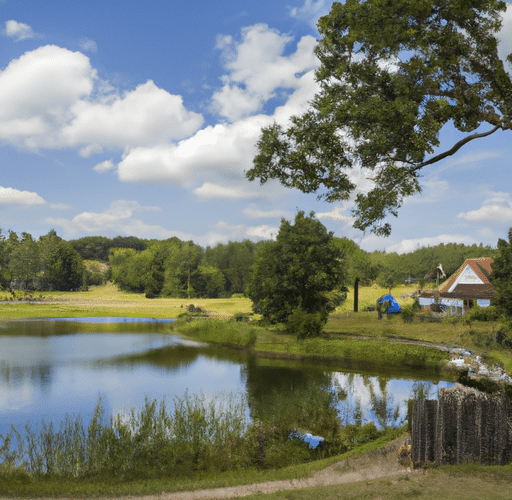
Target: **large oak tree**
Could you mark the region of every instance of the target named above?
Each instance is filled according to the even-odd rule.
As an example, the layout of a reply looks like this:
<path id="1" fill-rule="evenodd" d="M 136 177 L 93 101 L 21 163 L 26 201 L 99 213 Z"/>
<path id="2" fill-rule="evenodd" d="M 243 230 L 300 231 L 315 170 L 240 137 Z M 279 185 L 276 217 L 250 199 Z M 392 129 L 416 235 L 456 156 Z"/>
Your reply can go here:
<path id="1" fill-rule="evenodd" d="M 319 334 L 329 314 L 335 307 L 337 297 L 345 282 L 345 269 L 342 250 L 335 244 L 332 233 L 327 231 L 325 227 L 312 213 L 307 218 L 302 211 L 297 213 L 293 224 L 283 219 L 275 242 L 269 242 L 261 251 L 253 269 L 253 273 L 246 292 L 253 302 L 254 310 L 260 313 L 272 323 L 288 323 L 288 327 L 301 337 L 314 336 Z"/>
<path id="2" fill-rule="evenodd" d="M 321 37 L 315 51 L 320 63 L 316 75 L 320 88 L 306 113 L 293 117 L 288 128 L 275 124 L 263 129 L 253 167 L 246 174 L 251 181 L 257 178 L 263 183 L 270 179 L 279 179 L 281 183 L 307 193 L 315 192 L 328 201 L 345 200 L 356 192 L 355 227 L 382 235 L 390 235 L 391 226 L 382 222 L 389 213 L 395 216 L 405 197 L 420 192 L 418 178 L 422 169 L 455 153 L 469 142 L 512 127 L 512 82 L 498 54 L 496 35 L 502 24 L 501 13 L 507 9 L 504 1 L 494 0 L 346 0 L 344 4 L 335 1 L 329 14 L 319 20 L 318 26 Z M 348 174 L 355 165 L 375 182 L 370 192 L 359 192 Z M 439 133 L 446 124 L 452 124 L 464 136 L 440 151 Z"/>

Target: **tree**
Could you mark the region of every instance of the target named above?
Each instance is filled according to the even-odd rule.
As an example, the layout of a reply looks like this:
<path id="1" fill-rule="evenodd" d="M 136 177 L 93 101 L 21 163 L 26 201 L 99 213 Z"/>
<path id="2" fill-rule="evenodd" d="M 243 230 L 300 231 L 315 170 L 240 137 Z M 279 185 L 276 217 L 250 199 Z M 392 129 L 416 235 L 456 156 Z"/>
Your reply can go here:
<path id="1" fill-rule="evenodd" d="M 78 290 L 85 285 L 85 266 L 81 257 L 71 244 L 59 238 L 59 240 L 55 246 L 46 263 L 46 268 L 44 274 L 44 278 L 47 284 L 48 289 L 64 291 L 73 291 Z"/>
<path id="2" fill-rule="evenodd" d="M 421 191 L 418 178 L 422 169 L 455 153 L 469 142 L 512 127 L 512 81 L 498 55 L 496 34 L 502 25 L 501 13 L 506 10 L 505 2 L 498 0 L 346 0 L 344 4 L 335 1 L 329 14 L 319 20 L 320 41 L 315 50 L 321 64 L 315 75 L 320 87 L 306 114 L 293 117 L 287 129 L 276 123 L 262 130 L 253 167 L 246 173 L 250 181 L 259 178 L 261 183 L 277 178 L 284 185 L 297 188 L 306 193 L 315 192 L 330 202 L 349 199 L 357 187 L 350 178 L 350 170 L 355 166 L 374 181 L 374 187 L 367 193 L 358 192 L 356 200 L 354 227 L 364 230 L 369 228 L 378 235 L 390 235 L 391 225 L 382 222 L 388 214 L 396 215 L 405 198 Z M 441 152 L 437 152 L 440 130 L 450 122 L 465 136 Z"/>
<path id="3" fill-rule="evenodd" d="M 334 291 L 339 290 L 344 280 L 344 265 L 341 259 L 342 253 L 333 241 L 333 236 L 311 212 L 307 218 L 301 210 L 295 217 L 294 225 L 283 219 L 275 242 L 268 242 L 261 251 L 255 264 L 251 278 L 247 288 L 247 294 L 253 302 L 253 308 L 272 323 L 286 322 L 293 318 L 293 325 L 302 324 L 305 331 L 297 332 L 302 337 L 309 335 L 306 329 L 313 329 L 318 334 L 327 320 L 328 313 L 334 310 L 336 297 Z"/>
<path id="4" fill-rule="evenodd" d="M 512 229 L 511 227 L 508 234 L 509 240 L 508 242 L 502 239 L 498 239 L 497 252 L 492 263 L 492 272 L 490 276 L 491 281 L 497 293 L 494 303 L 497 307 L 498 311 L 510 319 L 512 319 Z"/>

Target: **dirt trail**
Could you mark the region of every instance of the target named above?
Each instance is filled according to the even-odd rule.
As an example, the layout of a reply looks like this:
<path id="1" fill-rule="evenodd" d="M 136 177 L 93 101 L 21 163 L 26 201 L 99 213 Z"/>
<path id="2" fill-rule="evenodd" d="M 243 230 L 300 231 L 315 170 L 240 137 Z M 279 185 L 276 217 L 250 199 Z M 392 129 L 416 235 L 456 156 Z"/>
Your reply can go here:
<path id="1" fill-rule="evenodd" d="M 409 474 L 416 474 L 418 473 L 404 468 L 399 464 L 397 450 L 409 437 L 405 436 L 391 442 L 380 448 L 358 456 L 346 459 L 316 473 L 312 477 L 300 479 L 284 480 L 221 488 L 171 493 L 133 497 L 124 497 L 124 500 L 191 500 L 224 499 L 247 496 L 261 492 L 265 494 L 283 490 L 289 490 L 333 485 L 385 478 L 390 479 Z"/>

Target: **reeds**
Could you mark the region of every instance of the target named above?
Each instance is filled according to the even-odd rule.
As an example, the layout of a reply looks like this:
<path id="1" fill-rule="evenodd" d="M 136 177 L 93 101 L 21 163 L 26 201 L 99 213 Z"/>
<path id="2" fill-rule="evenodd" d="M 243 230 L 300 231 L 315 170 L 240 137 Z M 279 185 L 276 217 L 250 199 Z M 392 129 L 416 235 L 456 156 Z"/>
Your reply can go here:
<path id="1" fill-rule="evenodd" d="M 146 400 L 144 407 L 139 410 L 132 409 L 129 414 L 106 418 L 101 398 L 88 425 L 84 425 L 81 415 L 74 417 L 68 416 L 58 425 L 43 421 L 35 426 L 27 423 L 23 436 L 13 427 L 5 437 L 0 435 L 0 474 L 22 469 L 34 476 L 71 477 L 109 476 L 150 477 L 191 470 L 219 468 L 224 470 L 236 467 L 236 460 L 230 460 L 230 456 L 238 455 L 231 448 L 243 448 L 248 424 L 245 400 L 231 395 L 209 401 L 202 395 L 186 395 L 181 398 L 175 398 L 173 411 L 168 411 L 164 403 Z"/>

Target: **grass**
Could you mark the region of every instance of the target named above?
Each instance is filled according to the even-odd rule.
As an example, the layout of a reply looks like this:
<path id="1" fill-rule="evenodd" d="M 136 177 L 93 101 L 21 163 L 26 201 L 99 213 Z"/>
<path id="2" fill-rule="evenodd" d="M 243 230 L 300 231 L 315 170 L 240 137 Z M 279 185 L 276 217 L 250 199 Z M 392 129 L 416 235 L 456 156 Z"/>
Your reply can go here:
<path id="1" fill-rule="evenodd" d="M 36 302 L 20 301 L 11 301 L 0 305 L 0 318 L 11 319 L 54 317 L 122 316 L 133 317 L 175 318 L 184 311 L 190 303 L 207 310 L 211 311 L 212 315 L 221 318 L 228 318 L 238 312 L 251 313 L 251 301 L 246 298 L 212 299 L 176 299 L 168 298 L 146 299 L 143 293 L 129 293 L 118 290 L 116 286 L 111 283 L 101 286 L 93 286 L 86 292 L 45 292 L 32 294 L 36 300 L 41 294 L 45 299 Z M 0 300 L 9 298 L 10 294 L 0 292 Z"/>
<path id="2" fill-rule="evenodd" d="M 512 466 L 498 467 L 488 467 L 476 465 L 459 465 L 457 466 L 446 466 L 428 470 L 422 473 L 407 475 L 392 479 L 383 479 L 340 485 L 296 490 L 282 491 L 271 494 L 259 494 L 242 497 L 246 499 L 285 500 L 321 500 L 407 500 L 412 498 L 422 500 L 442 499 L 447 500 L 477 500 L 491 498 L 495 500 L 507 500 L 511 499 L 512 483 Z"/>
<path id="3" fill-rule="evenodd" d="M 65 497 L 101 497 L 107 495 L 111 496 L 160 494 L 164 492 L 184 491 L 232 486 L 261 482 L 296 479 L 309 477 L 316 472 L 337 462 L 381 447 L 404 434 L 402 429 L 388 429 L 385 433 L 375 440 L 357 446 L 349 452 L 325 459 L 275 469 L 263 470 L 254 467 L 233 469 L 226 472 L 212 471 L 189 471 L 185 474 L 163 474 L 159 477 L 141 478 L 136 474 L 131 477 L 120 474 L 112 476 L 108 475 L 78 478 L 71 477 L 39 476 L 30 475 L 20 469 L 12 471 L 8 474 L 0 472 L 0 495 L 17 498 L 28 497 L 51 497 L 67 495 Z"/>

